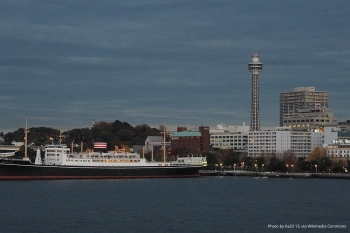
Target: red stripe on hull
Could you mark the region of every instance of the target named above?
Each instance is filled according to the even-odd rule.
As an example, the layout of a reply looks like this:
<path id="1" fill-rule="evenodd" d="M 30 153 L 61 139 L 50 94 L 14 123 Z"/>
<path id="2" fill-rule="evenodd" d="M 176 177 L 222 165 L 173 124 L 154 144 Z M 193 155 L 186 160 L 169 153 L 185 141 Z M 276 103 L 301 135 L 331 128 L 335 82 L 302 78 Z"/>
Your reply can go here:
<path id="1" fill-rule="evenodd" d="M 152 178 L 195 178 L 200 177 L 200 174 L 197 174 L 193 175 L 167 175 L 161 176 L 163 175 L 151 176 L 0 176 L 0 180 L 54 180 L 75 179 L 131 179 Z"/>

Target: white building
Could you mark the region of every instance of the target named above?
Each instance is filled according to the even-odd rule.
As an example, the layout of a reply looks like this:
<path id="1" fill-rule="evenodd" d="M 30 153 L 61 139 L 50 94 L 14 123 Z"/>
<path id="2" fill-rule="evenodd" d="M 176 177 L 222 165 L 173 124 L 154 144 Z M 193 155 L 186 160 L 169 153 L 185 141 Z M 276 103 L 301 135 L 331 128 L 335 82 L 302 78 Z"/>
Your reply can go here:
<path id="1" fill-rule="evenodd" d="M 331 144 L 336 140 L 338 139 L 338 132 L 342 130 L 341 129 L 337 127 L 325 127 L 324 130 L 324 146 L 322 147 L 327 147 L 327 145 Z"/>
<path id="2" fill-rule="evenodd" d="M 350 140 L 348 139 L 337 139 L 339 140 L 334 140 L 333 143 L 328 145 L 327 148 L 327 157 L 331 159 L 332 160 L 350 160 Z"/>
<path id="3" fill-rule="evenodd" d="M 148 136 L 145 141 L 145 145 L 144 149 L 146 153 L 147 152 L 151 151 L 153 147 L 159 146 L 163 146 L 164 144 L 164 140 L 163 136 Z M 170 146 L 170 142 L 166 142 L 166 147 L 168 147 Z"/>
<path id="4" fill-rule="evenodd" d="M 350 131 L 346 131 L 341 127 L 325 127 L 324 148 L 328 149 L 327 150 L 327 157 L 331 159 L 332 160 L 350 160 Z"/>
<path id="5" fill-rule="evenodd" d="M 294 153 L 298 157 L 308 157 L 311 153 L 314 148 L 318 146 L 322 148 L 324 137 L 324 132 L 294 131 L 289 127 L 276 127 L 276 130 L 265 130 L 261 131 L 249 132 L 248 143 L 248 156 L 254 157 L 265 156 L 272 156 L 281 155 L 285 152 L 289 150 Z"/>
<path id="6" fill-rule="evenodd" d="M 210 145 L 214 148 L 222 149 L 241 150 L 245 150 L 247 146 L 248 142 L 248 135 L 250 127 L 245 125 L 244 121 L 242 126 L 232 125 L 228 127 L 222 124 L 216 126 L 214 129 L 210 130 Z"/>

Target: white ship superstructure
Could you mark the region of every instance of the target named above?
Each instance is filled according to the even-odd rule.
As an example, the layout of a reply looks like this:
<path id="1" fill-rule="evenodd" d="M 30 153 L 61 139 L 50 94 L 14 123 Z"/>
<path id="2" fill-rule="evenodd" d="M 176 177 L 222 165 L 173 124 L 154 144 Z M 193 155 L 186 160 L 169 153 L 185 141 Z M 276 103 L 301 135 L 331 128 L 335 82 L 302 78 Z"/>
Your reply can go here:
<path id="1" fill-rule="evenodd" d="M 90 151 L 82 153 L 70 153 L 70 149 L 66 145 L 62 144 L 63 145 L 46 145 L 45 152 L 44 165 L 50 165 L 73 166 L 117 166 L 175 166 L 192 165 L 196 165 L 207 166 L 206 158 L 201 156 L 197 157 L 192 156 L 182 157 L 178 157 L 177 161 L 155 162 L 148 162 L 145 158 L 141 158 L 140 154 L 127 152 L 125 149 L 119 149 L 105 153 L 101 152 L 96 152 Z"/>

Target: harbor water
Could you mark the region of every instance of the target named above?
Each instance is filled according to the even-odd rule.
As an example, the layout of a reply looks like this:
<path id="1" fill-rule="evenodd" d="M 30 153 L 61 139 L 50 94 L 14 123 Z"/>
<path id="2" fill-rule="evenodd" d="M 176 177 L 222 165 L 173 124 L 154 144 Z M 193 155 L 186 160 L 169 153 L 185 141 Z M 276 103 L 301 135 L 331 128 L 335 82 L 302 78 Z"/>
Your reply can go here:
<path id="1" fill-rule="evenodd" d="M 0 232 L 8 233 L 57 232 L 93 233 L 100 232 L 150 232 L 154 233 L 175 232 L 248 232 L 350 232 L 349 198 L 350 188 L 350 180 L 312 179 L 280 179 L 245 177 L 229 177 L 208 177 L 177 179 L 139 179 L 117 180 L 57 180 L 35 181 L 0 181 L 0 187 L 1 193 Z"/>

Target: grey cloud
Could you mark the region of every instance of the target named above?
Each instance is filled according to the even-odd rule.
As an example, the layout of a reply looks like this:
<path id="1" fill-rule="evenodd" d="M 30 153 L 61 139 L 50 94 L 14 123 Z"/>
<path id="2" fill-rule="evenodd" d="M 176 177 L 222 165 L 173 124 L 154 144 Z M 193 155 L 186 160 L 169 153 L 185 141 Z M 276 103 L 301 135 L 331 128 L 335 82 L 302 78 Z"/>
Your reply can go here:
<path id="1" fill-rule="evenodd" d="M 267 1 L 216 1 L 206 0 L 184 1 L 173 0 L 127 1 L 34 1 L 2 1 L 0 19 L 0 50 L 2 54 L 0 61 L 0 95 L 3 131 L 20 127 L 26 116 L 33 125 L 76 127 L 90 125 L 92 119 L 111 121 L 118 119 L 135 125 L 143 123 L 156 126 L 165 122 L 175 125 L 224 124 L 250 122 L 250 97 L 251 79 L 247 67 L 252 52 L 258 52 L 264 65 L 260 80 L 261 116 L 262 126 L 278 126 L 278 104 L 279 92 L 292 90 L 296 86 L 315 86 L 317 90 L 330 91 L 331 109 L 341 121 L 349 118 L 345 100 L 349 99 L 348 84 L 349 47 L 348 8 L 346 1 Z"/>

